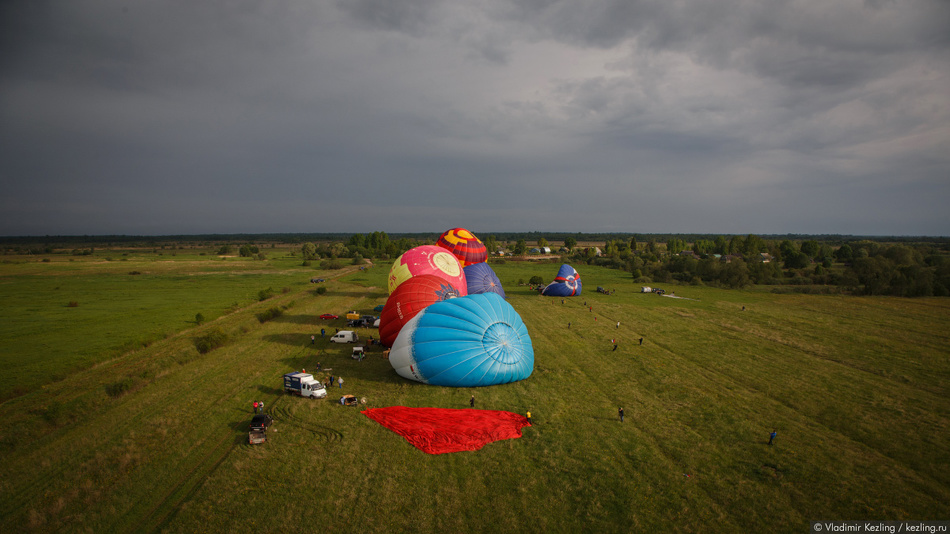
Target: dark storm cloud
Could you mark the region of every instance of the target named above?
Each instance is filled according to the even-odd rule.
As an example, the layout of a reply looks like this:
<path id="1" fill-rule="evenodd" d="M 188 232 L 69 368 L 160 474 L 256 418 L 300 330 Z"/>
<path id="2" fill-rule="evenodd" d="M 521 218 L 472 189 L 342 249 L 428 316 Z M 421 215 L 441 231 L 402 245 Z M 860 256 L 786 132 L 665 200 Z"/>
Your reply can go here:
<path id="1" fill-rule="evenodd" d="M 457 225 L 479 230 L 802 232 L 949 234 L 944 205 L 950 197 L 950 109 L 945 83 L 950 73 L 950 4 L 936 1 L 891 2 L 613 1 L 446 2 L 435 0 L 388 1 L 248 2 L 5 2 L 0 9 L 0 233 L 181 233 L 293 231 L 433 231 Z"/>

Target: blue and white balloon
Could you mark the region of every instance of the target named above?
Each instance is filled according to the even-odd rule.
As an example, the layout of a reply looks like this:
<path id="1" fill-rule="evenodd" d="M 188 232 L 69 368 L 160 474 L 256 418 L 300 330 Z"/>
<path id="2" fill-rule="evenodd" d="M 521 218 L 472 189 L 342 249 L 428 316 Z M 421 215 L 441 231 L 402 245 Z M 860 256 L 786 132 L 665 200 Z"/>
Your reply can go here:
<path id="1" fill-rule="evenodd" d="M 431 385 L 459 387 L 476 387 L 503 384 L 525 379 L 533 373 L 534 359 L 533 347 L 525 324 L 515 309 L 496 293 L 489 292 L 437 302 L 430 305 L 403 326 L 391 348 L 389 360 L 399 376 Z"/>
<path id="2" fill-rule="evenodd" d="M 548 296 L 559 297 L 580 296 L 582 289 L 581 278 L 578 272 L 574 268 L 564 263 L 560 268 L 557 275 L 552 283 L 548 284 L 542 291 L 542 295 Z"/>

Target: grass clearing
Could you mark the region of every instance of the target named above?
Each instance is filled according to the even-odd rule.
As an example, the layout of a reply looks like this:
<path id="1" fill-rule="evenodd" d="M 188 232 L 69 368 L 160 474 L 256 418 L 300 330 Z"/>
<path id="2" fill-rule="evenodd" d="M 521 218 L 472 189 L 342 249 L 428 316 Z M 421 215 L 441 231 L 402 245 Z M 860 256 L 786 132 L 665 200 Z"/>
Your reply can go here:
<path id="1" fill-rule="evenodd" d="M 387 265 L 328 281 L 326 294 L 316 297 L 305 273 L 275 261 L 273 279 L 244 284 L 239 306 L 228 308 L 236 288 L 218 279 L 250 276 L 218 272 L 200 277 L 191 294 L 222 304 L 221 312 L 182 303 L 177 325 L 143 348 L 119 354 L 5 401 L 0 408 L 8 430 L 0 439 L 0 513 L 15 530 L 172 531 L 291 530 L 306 524 L 329 531 L 584 531 L 627 532 L 633 530 L 802 532 L 810 519 L 942 519 L 950 515 L 950 403 L 946 384 L 950 378 L 950 302 L 943 299 L 851 298 L 670 286 L 683 300 L 644 294 L 621 272 L 581 266 L 584 295 L 564 300 L 542 297 L 515 282 L 536 275 L 551 279 L 558 265 L 509 263 L 495 266 L 511 302 L 529 328 L 536 353 L 535 373 L 523 382 L 486 388 L 458 389 L 427 386 L 400 379 L 375 347 L 362 363 L 349 358 L 350 345 L 332 345 L 318 333 L 342 327 L 343 321 L 320 321 L 321 312 L 368 311 L 385 301 Z M 475 452 L 429 456 L 358 412 L 334 402 L 338 388 L 319 401 L 284 396 L 280 375 L 294 369 L 314 370 L 318 361 L 346 380 L 342 392 L 368 398 L 366 407 L 401 405 L 466 408 L 473 393 L 479 408 L 532 412 L 534 423 L 520 439 L 492 443 Z M 246 446 L 246 430 L 253 400 L 263 400 L 275 420 L 267 445 Z M 159 294 L 192 279 L 165 265 L 151 282 Z M 193 341 L 216 328 L 228 335 L 229 343 L 202 356 Z M 101 291 L 122 285 L 122 275 L 103 273 Z M 257 292 L 268 287 L 292 289 L 258 303 Z M 101 328 L 136 330 L 134 321 L 118 320 Z M 263 323 L 256 316 L 276 306 L 285 312 Z M 59 301 L 38 283 L 39 301 Z M 69 265 L 78 279 L 101 276 Z M 770 429 L 779 429 L 775 446 L 766 446 Z M 209 317 L 207 324 L 194 324 L 196 310 Z M 599 285 L 617 292 L 608 296 L 591 291 Z M 627 422 L 617 420 L 623 405 Z"/>

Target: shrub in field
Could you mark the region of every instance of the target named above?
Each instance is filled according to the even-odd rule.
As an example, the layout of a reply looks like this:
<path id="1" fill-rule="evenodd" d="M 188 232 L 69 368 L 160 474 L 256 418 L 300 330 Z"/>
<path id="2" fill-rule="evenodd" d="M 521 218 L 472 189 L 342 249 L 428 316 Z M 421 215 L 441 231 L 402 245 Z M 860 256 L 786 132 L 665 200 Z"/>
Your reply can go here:
<path id="1" fill-rule="evenodd" d="M 50 425 L 57 426 L 64 424 L 71 416 L 67 405 L 58 401 L 54 400 L 42 411 L 42 416 Z"/>
<path id="2" fill-rule="evenodd" d="M 268 299 L 274 296 L 274 289 L 269 287 L 269 288 L 259 291 L 258 295 L 259 301 L 263 301 Z"/>
<path id="3" fill-rule="evenodd" d="M 67 307 L 78 307 L 79 305 L 78 301 L 69 301 L 69 304 L 68 302 Z"/>
<path id="4" fill-rule="evenodd" d="M 228 339 L 227 335 L 219 329 L 214 329 L 202 336 L 197 337 L 195 340 L 195 346 L 199 353 L 205 354 L 226 344 Z"/>
<path id="5" fill-rule="evenodd" d="M 123 379 L 116 381 L 106 385 L 105 388 L 106 393 L 111 397 L 116 398 L 127 392 L 132 388 L 134 381 L 132 377 L 128 377 Z"/>
<path id="6" fill-rule="evenodd" d="M 283 310 L 277 307 L 273 307 L 263 312 L 257 314 L 256 316 L 259 322 L 263 323 L 281 316 L 283 314 Z"/>
<path id="7" fill-rule="evenodd" d="M 327 288 L 323 286 L 319 287 L 318 287 L 315 291 L 317 295 L 322 295 L 326 293 L 327 292 Z"/>
<path id="8" fill-rule="evenodd" d="M 536 284 L 543 284 L 545 280 L 540 276 L 534 275 L 536 276 L 532 276 L 529 280 L 529 284 L 535 285 Z"/>
<path id="9" fill-rule="evenodd" d="M 338 260 L 334 259 L 328 259 L 322 261 L 320 265 L 322 269 L 329 270 L 333 270 L 340 269 L 343 267 L 342 263 Z"/>
<path id="10" fill-rule="evenodd" d="M 195 321 L 197 325 L 201 325 L 205 320 L 205 318 L 202 313 L 198 312 L 195 316 Z"/>

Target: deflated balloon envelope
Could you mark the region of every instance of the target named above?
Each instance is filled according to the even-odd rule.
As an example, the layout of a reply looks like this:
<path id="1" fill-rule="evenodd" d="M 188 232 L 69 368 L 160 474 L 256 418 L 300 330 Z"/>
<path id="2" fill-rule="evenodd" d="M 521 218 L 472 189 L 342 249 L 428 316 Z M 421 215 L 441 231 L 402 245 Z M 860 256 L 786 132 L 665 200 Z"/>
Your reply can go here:
<path id="1" fill-rule="evenodd" d="M 542 295 L 560 297 L 575 296 L 579 296 L 582 290 L 581 277 L 574 268 L 564 263 L 560 268 L 554 281 L 546 286 L 542 291 Z"/>
<path id="2" fill-rule="evenodd" d="M 402 283 L 414 276 L 429 274 L 443 278 L 455 287 L 461 295 L 467 294 L 467 286 L 461 264 L 453 254 L 441 247 L 430 245 L 425 245 L 410 249 L 395 260 L 390 272 L 388 282 L 388 287 L 390 294 Z"/>
<path id="3" fill-rule="evenodd" d="M 502 384 L 525 379 L 532 373 L 534 362 L 533 347 L 526 327 L 521 318 L 511 305 L 495 293 L 483 293 L 433 303 L 419 313 L 402 328 L 391 349 L 389 361 L 400 376 L 432 385 L 460 387 L 475 387 Z"/>
<path id="4" fill-rule="evenodd" d="M 453 228 L 443 233 L 437 241 L 436 245 L 444 248 L 452 252 L 463 267 L 474 264 L 485 262 L 487 258 L 487 250 L 485 246 L 474 234 L 463 228 Z"/>
<path id="5" fill-rule="evenodd" d="M 496 293 L 505 299 L 506 295 L 500 281 L 492 268 L 488 264 L 483 262 L 465 266 L 463 270 L 465 274 L 468 290 L 468 294 L 477 294 L 491 292 Z"/>
<path id="6" fill-rule="evenodd" d="M 441 278 L 433 275 L 420 275 L 413 277 L 399 285 L 389 297 L 380 316 L 379 336 L 383 345 L 388 346 L 392 345 L 403 326 L 417 314 L 428 306 L 436 302 L 460 296 L 458 290 L 448 282 Z"/>

